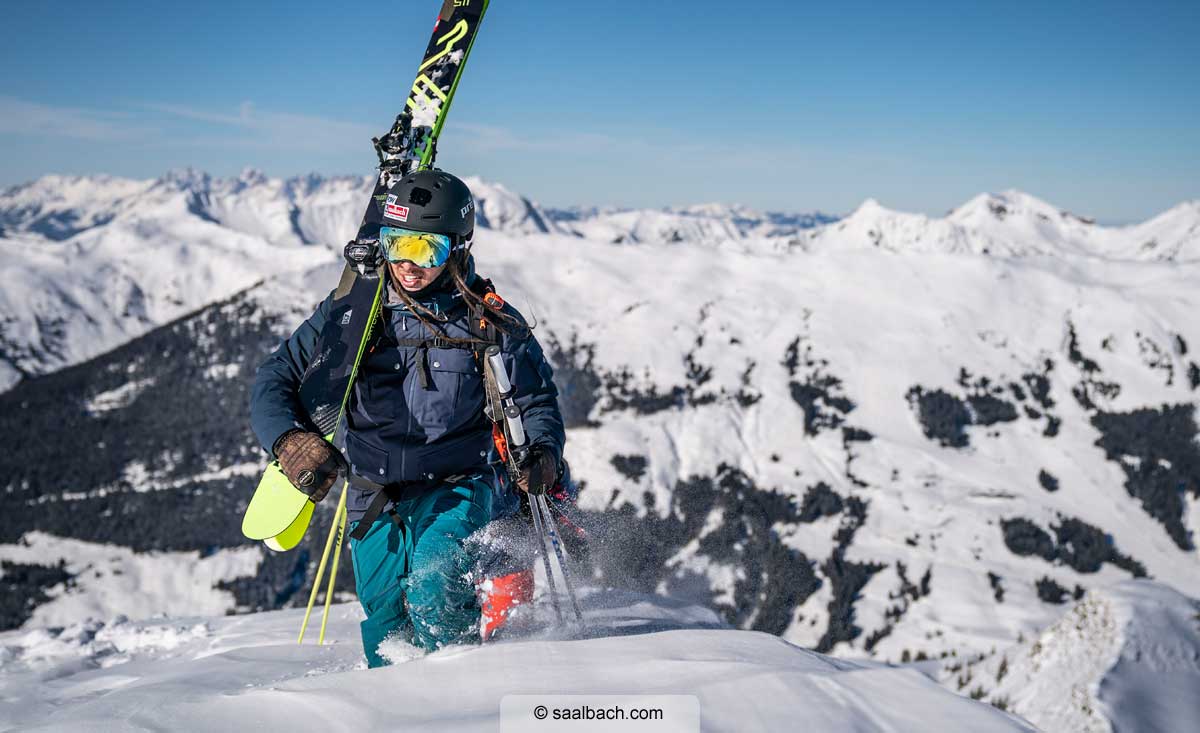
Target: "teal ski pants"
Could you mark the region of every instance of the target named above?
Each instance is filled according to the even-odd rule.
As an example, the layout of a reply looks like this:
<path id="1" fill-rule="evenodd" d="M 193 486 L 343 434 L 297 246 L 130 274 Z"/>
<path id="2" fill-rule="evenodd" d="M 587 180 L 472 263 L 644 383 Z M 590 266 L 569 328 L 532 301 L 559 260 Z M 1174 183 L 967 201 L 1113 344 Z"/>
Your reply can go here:
<path id="1" fill-rule="evenodd" d="M 363 644 L 369 667 L 387 665 L 377 649 L 382 641 L 393 636 L 428 651 L 478 638 L 480 611 L 472 580 L 468 576 L 476 560 L 463 541 L 491 519 L 492 487 L 479 479 L 467 479 L 454 483 L 443 483 L 423 494 L 397 503 L 392 513 L 382 513 L 361 540 L 349 540 L 358 597 L 367 617 L 360 625 Z"/>

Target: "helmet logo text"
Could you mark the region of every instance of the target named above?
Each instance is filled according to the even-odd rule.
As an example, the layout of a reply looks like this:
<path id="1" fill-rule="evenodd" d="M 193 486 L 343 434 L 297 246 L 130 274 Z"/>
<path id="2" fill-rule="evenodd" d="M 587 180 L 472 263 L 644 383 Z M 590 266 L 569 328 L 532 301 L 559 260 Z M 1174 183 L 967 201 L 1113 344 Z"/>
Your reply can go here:
<path id="1" fill-rule="evenodd" d="M 394 219 L 404 222 L 407 222 L 409 214 L 409 208 L 396 203 L 397 199 L 395 195 L 388 195 L 385 203 L 384 217 Z"/>

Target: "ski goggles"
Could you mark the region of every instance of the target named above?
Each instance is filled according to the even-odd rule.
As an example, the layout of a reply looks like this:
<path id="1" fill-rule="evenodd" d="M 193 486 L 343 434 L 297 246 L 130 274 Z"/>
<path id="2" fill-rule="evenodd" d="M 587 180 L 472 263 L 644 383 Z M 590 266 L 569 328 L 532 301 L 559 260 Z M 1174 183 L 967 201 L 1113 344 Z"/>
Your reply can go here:
<path id="1" fill-rule="evenodd" d="M 449 235 L 417 231 L 395 227 L 381 227 L 379 236 L 380 250 L 387 261 L 394 263 L 408 261 L 421 268 L 431 268 L 443 266 L 448 260 L 453 245 Z"/>

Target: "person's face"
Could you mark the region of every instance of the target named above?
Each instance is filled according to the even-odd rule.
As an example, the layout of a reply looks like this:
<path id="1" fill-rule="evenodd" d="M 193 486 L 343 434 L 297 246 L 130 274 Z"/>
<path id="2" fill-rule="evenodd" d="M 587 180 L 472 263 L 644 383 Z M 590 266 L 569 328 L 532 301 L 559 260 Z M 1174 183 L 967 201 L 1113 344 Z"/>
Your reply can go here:
<path id="1" fill-rule="evenodd" d="M 444 271 L 446 264 L 431 268 L 418 267 L 408 260 L 397 263 L 388 263 L 391 274 L 395 282 L 399 284 L 405 291 L 415 292 L 421 290 L 431 284 Z"/>

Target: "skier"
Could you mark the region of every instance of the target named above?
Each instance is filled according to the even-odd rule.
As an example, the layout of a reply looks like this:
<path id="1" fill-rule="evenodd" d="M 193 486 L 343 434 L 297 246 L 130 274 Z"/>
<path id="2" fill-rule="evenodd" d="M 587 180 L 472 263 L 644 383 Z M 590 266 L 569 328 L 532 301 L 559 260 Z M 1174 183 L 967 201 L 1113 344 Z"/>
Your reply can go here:
<path id="1" fill-rule="evenodd" d="M 369 222 L 359 236 L 377 237 L 379 254 L 385 260 L 386 298 L 381 322 L 361 364 L 346 415 L 345 459 L 316 431 L 298 402 L 298 391 L 330 309 L 332 293 L 258 369 L 251 399 L 251 422 L 257 436 L 291 482 L 315 502 L 323 500 L 342 469 L 348 469 L 347 501 L 351 556 L 358 597 L 367 616 L 360 628 L 369 667 L 385 665 L 378 644 L 393 634 L 427 651 L 479 638 L 480 605 L 490 609 L 497 604 L 477 597 L 470 575 L 478 562 L 479 545 L 465 540 L 494 518 L 514 515 L 520 502 L 500 465 L 491 419 L 485 415 L 486 391 L 482 352 L 488 345 L 500 345 L 532 448 L 517 480 L 519 490 L 536 494 L 556 486 L 565 436 L 550 366 L 524 318 L 495 294 L 489 282 L 476 274 L 471 249 L 476 207 L 468 186 L 458 178 L 437 169 L 412 172 L 389 188 L 378 221 Z M 532 590 L 522 587 L 497 589 L 525 601 Z"/>

